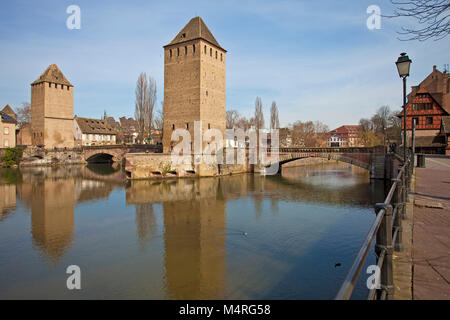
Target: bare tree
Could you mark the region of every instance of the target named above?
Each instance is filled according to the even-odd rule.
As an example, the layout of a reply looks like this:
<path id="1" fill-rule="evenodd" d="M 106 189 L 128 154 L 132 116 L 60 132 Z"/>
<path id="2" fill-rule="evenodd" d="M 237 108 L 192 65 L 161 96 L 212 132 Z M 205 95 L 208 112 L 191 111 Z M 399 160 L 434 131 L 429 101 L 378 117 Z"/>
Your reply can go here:
<path id="1" fill-rule="evenodd" d="M 279 129 L 280 125 L 279 122 L 279 118 L 277 105 L 275 101 L 272 102 L 270 113 L 271 111 L 271 117 L 270 122 L 271 120 L 270 127 L 272 129 Z"/>
<path id="2" fill-rule="evenodd" d="M 143 143 L 145 128 L 145 124 L 146 112 L 148 101 L 148 91 L 147 93 L 148 83 L 147 76 L 145 72 L 144 72 L 139 75 L 136 85 L 135 94 L 135 119 L 137 123 L 137 129 L 138 135 L 137 140 L 141 143 Z"/>
<path id="3" fill-rule="evenodd" d="M 161 101 L 161 108 L 160 108 L 155 111 L 154 120 L 153 118 L 154 128 L 157 129 L 161 130 L 163 127 L 163 113 L 164 103 L 165 102 Z"/>
<path id="4" fill-rule="evenodd" d="M 16 112 L 18 117 L 17 120 L 20 127 L 31 122 L 31 106 L 29 102 L 23 102 L 21 106 L 16 108 Z"/>
<path id="5" fill-rule="evenodd" d="M 240 118 L 240 115 L 238 111 L 234 110 L 227 110 L 226 113 L 226 128 L 229 129 L 233 129 L 237 124 Z"/>
<path id="6" fill-rule="evenodd" d="M 257 97 L 255 101 L 255 110 L 254 121 L 255 129 L 258 130 L 264 128 L 264 118 L 262 106 L 262 101 L 260 97 Z"/>
<path id="7" fill-rule="evenodd" d="M 237 128 L 240 128 L 246 131 L 251 127 L 251 122 L 245 117 L 240 117 L 237 122 L 236 125 Z"/>
<path id="8" fill-rule="evenodd" d="M 153 127 L 153 121 L 154 107 L 156 103 L 157 99 L 157 87 L 155 79 L 149 76 L 148 83 L 148 102 L 146 106 L 145 117 L 145 124 L 147 135 L 149 136 Z"/>
<path id="9" fill-rule="evenodd" d="M 360 125 L 362 130 L 364 131 L 368 131 L 372 130 L 372 123 L 370 119 L 362 118 L 361 120 L 360 118 L 359 125 Z"/>
<path id="10" fill-rule="evenodd" d="M 430 39 L 439 40 L 447 36 L 450 32 L 450 0 L 405 0 L 399 1 L 395 0 L 391 0 L 391 2 L 396 8 L 392 16 L 385 16 L 390 18 L 403 17 L 408 17 L 416 19 L 421 27 L 416 28 L 406 27 L 402 27 L 402 30 L 397 33 L 403 36 L 407 36 L 402 41 L 416 40 L 423 41 Z"/>
<path id="11" fill-rule="evenodd" d="M 138 139 L 139 143 L 143 143 L 146 134 L 150 134 L 152 124 L 153 112 L 154 105 L 156 101 L 156 81 L 150 77 L 147 80 L 147 76 L 145 72 L 142 72 L 139 76 L 136 84 L 135 95 L 136 98 L 135 103 L 135 119 L 137 123 Z"/>

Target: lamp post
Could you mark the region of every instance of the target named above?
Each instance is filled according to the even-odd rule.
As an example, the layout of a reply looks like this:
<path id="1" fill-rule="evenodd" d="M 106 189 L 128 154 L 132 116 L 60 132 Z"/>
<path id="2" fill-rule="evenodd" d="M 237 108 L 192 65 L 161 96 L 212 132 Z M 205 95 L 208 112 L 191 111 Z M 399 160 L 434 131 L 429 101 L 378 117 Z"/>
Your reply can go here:
<path id="1" fill-rule="evenodd" d="M 396 62 L 396 64 L 399 75 L 403 80 L 403 113 L 404 117 L 403 126 L 403 149 L 404 160 L 406 164 L 406 150 L 407 146 L 406 127 L 406 115 L 407 117 L 406 110 L 406 77 L 409 76 L 410 66 L 412 61 L 409 58 L 406 54 L 407 53 L 401 53 L 400 56 Z"/>

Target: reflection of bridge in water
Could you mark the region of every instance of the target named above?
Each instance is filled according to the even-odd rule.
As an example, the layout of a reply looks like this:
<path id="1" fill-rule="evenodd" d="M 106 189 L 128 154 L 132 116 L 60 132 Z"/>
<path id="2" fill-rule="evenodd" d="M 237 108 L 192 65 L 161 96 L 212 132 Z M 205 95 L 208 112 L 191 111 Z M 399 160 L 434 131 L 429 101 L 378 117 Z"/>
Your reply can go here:
<path id="1" fill-rule="evenodd" d="M 304 202 L 317 202 L 325 204 L 334 204 L 345 205 L 346 203 L 354 205 L 360 204 L 375 203 L 375 199 L 382 199 L 384 195 L 378 185 L 384 185 L 382 181 L 371 183 L 371 189 L 361 188 L 362 185 L 367 186 L 367 174 L 359 172 L 358 182 L 353 182 L 347 185 L 341 183 L 333 187 L 325 184 L 312 184 L 298 180 L 300 173 L 295 176 L 291 176 L 294 168 L 289 168 L 290 176 L 281 175 L 281 177 L 277 176 L 241 175 L 219 177 L 213 178 L 166 180 L 162 181 L 140 180 L 129 181 L 129 186 L 126 190 L 126 198 L 127 204 L 159 203 L 174 201 L 183 201 L 207 199 L 229 199 L 247 197 L 258 199 L 261 195 L 254 190 L 260 190 L 270 194 L 274 201 L 283 200 L 292 200 Z M 305 175 L 314 175 L 312 171 L 306 171 Z M 296 172 L 308 170 L 303 167 Z M 329 181 L 326 175 L 323 179 Z"/>

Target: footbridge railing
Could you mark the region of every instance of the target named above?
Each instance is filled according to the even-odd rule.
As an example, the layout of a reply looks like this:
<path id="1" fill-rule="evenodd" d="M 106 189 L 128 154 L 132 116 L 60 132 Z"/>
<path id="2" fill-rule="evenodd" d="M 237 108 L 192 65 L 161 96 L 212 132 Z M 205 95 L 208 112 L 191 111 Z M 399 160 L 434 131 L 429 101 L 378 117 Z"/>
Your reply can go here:
<path id="1" fill-rule="evenodd" d="M 375 205 L 376 219 L 372 224 L 368 233 L 364 241 L 335 298 L 337 300 L 345 300 L 350 299 L 374 240 L 376 241 L 375 247 L 375 251 L 377 259 L 377 266 L 376 271 L 379 271 L 379 278 L 375 278 L 373 285 L 369 289 L 369 293 L 367 299 L 372 300 L 376 299 L 383 300 L 393 299 L 394 292 L 393 273 L 393 251 L 400 251 L 403 249 L 402 240 L 402 220 L 406 218 L 406 205 L 410 183 L 410 178 L 412 174 L 411 158 L 407 157 L 407 162 L 403 161 L 403 166 L 398 170 L 398 174 L 396 178 L 392 179 L 392 184 L 388 194 L 383 203 L 378 203 Z"/>

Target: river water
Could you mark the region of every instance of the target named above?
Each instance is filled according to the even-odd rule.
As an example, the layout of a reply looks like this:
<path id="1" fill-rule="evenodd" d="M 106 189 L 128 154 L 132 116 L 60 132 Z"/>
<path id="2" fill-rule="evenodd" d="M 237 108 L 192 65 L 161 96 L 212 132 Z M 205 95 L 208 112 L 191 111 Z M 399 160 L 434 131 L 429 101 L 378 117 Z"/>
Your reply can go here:
<path id="1" fill-rule="evenodd" d="M 255 299 L 332 299 L 338 290 L 374 218 L 373 204 L 384 199 L 384 185 L 369 180 L 367 171 L 344 164 L 330 163 L 283 169 L 283 174 L 275 176 L 263 176 L 247 174 L 215 178 L 185 179 L 161 181 L 125 181 L 122 170 L 108 165 L 68 166 L 0 170 L 0 299 L 32 298 L 49 299 Z M 68 290 L 66 268 L 75 264 L 81 269 L 81 290 Z M 368 276 L 364 269 L 353 298 L 362 299 L 367 293 L 365 283 Z M 375 259 L 372 253 L 365 265 L 373 264 Z"/>

